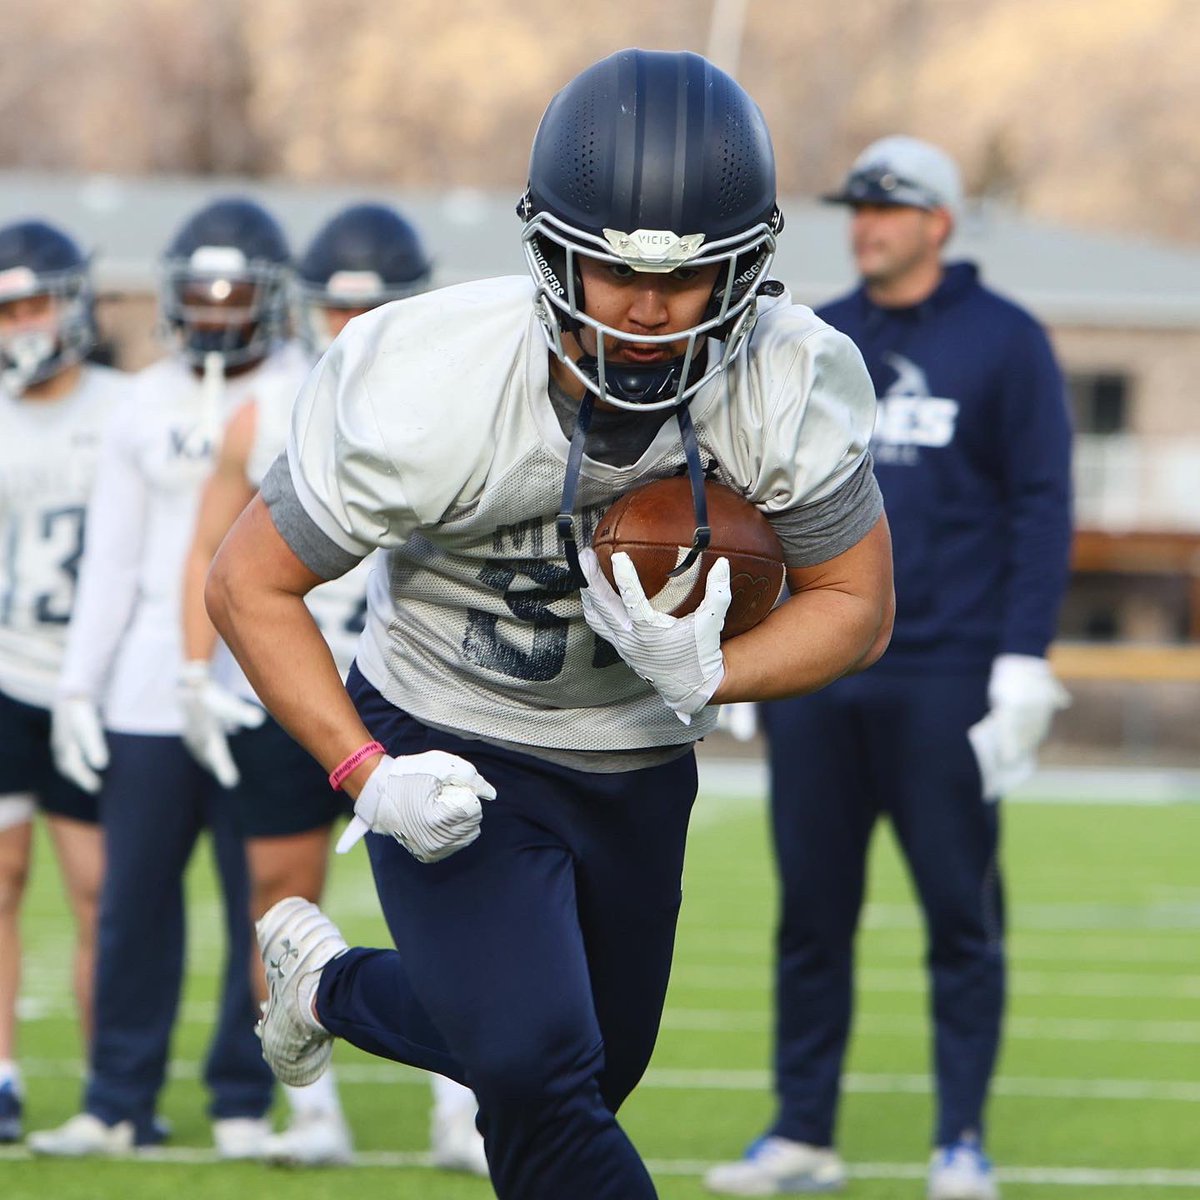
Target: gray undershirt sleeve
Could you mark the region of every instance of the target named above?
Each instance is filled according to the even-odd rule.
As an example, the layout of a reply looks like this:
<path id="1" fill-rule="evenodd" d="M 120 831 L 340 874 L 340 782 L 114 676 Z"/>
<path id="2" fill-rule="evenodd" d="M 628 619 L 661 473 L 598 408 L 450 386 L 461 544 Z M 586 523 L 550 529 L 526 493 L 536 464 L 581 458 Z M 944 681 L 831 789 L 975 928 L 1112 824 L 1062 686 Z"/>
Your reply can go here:
<path id="1" fill-rule="evenodd" d="M 277 530 L 291 549 L 306 567 L 326 580 L 338 579 L 359 563 L 360 558 L 348 552 L 331 540 L 312 520 L 305 511 L 294 488 L 286 453 L 282 451 L 268 471 L 261 484 L 261 493 Z"/>
<path id="2" fill-rule="evenodd" d="M 816 502 L 767 516 L 783 547 L 785 565 L 790 568 L 813 566 L 831 559 L 855 545 L 870 531 L 883 511 L 882 497 L 873 473 L 873 461 L 869 452 L 856 471 L 832 494 Z"/>

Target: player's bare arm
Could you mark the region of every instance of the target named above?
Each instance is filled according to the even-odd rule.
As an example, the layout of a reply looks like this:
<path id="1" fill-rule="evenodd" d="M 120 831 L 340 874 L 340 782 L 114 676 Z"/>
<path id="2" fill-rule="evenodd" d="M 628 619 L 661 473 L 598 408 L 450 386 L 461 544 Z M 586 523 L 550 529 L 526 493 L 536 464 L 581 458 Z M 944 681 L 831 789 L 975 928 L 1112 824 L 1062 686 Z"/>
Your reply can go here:
<path id="1" fill-rule="evenodd" d="M 880 657 L 888 645 L 894 612 L 891 542 L 886 516 L 881 515 L 871 530 L 854 546 L 822 564 L 787 570 L 789 598 L 753 629 L 724 643 L 725 674 L 711 702 L 763 701 L 815 691 L 841 676 L 868 667 Z"/>
<path id="2" fill-rule="evenodd" d="M 304 601 L 305 595 L 324 580 L 304 565 L 279 534 L 260 495 L 255 497 L 238 517 L 212 563 L 204 593 L 208 615 L 241 664 L 260 699 L 279 722 L 329 771 L 360 747 L 372 740 L 343 687 L 341 676 L 325 640 Z M 354 798 L 382 756 L 372 754 L 345 781 L 342 788 Z"/>
<path id="3" fill-rule="evenodd" d="M 216 635 L 204 605 L 205 578 L 222 540 L 240 513 L 255 495 L 247 478 L 246 467 L 256 429 L 256 405 L 251 401 L 240 407 L 228 423 L 213 471 L 203 488 L 193 538 L 184 566 L 182 612 L 185 662 L 207 661 L 213 653 Z"/>

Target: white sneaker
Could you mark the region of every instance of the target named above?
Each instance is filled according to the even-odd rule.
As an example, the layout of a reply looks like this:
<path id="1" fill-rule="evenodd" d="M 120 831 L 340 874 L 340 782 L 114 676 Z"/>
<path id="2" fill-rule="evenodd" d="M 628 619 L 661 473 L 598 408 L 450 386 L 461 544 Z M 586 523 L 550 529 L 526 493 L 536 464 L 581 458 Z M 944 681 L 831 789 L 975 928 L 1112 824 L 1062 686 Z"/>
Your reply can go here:
<path id="1" fill-rule="evenodd" d="M 276 903 L 256 924 L 257 939 L 264 965 L 269 994 L 256 1029 L 262 1041 L 263 1056 L 281 1082 L 297 1086 L 311 1083 L 327 1069 L 332 1053 L 332 1035 L 320 1026 L 312 1012 L 312 1002 L 322 967 L 348 947 L 335 925 L 312 903 L 299 897 L 290 897 Z"/>
<path id="2" fill-rule="evenodd" d="M 999 1200 L 999 1190 L 992 1164 L 977 1143 L 968 1140 L 935 1150 L 930 1163 L 927 1194 L 928 1200 Z"/>
<path id="3" fill-rule="evenodd" d="M 266 1144 L 272 1133 L 272 1127 L 268 1118 L 232 1117 L 213 1120 L 212 1128 L 214 1145 L 218 1159 L 224 1160 L 257 1160 L 263 1158 Z"/>
<path id="4" fill-rule="evenodd" d="M 134 1124 L 127 1119 L 110 1126 L 91 1113 L 84 1112 L 75 1115 L 58 1128 L 30 1133 L 25 1143 L 33 1154 L 55 1157 L 119 1156 L 132 1153 L 134 1148 Z"/>
<path id="5" fill-rule="evenodd" d="M 263 1158 L 274 1165 L 298 1167 L 352 1164 L 354 1151 L 349 1129 L 340 1111 L 323 1112 L 294 1113 L 288 1128 L 268 1138 Z"/>
<path id="6" fill-rule="evenodd" d="M 486 1178 L 489 1174 L 483 1139 L 476 1128 L 474 1108 L 459 1107 L 448 1111 L 440 1112 L 435 1109 L 431 1124 L 431 1161 L 434 1166 L 444 1170 L 468 1172 Z"/>
<path id="7" fill-rule="evenodd" d="M 705 1174 L 704 1183 L 708 1190 L 720 1194 L 736 1196 L 770 1196 L 797 1193 L 828 1193 L 842 1190 L 846 1181 L 846 1168 L 834 1150 L 769 1135 L 752 1144 L 740 1161 L 716 1165 Z"/>

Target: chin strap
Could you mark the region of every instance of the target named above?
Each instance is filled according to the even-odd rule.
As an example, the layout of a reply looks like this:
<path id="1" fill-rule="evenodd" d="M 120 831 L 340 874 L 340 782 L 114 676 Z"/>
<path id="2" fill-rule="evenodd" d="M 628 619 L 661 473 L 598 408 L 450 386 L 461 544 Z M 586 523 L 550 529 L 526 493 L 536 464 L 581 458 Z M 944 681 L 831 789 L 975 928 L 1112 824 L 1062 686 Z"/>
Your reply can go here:
<path id="1" fill-rule="evenodd" d="M 594 411 L 595 397 L 590 390 L 585 389 L 576 417 L 575 427 L 571 439 L 559 511 L 556 517 L 556 527 L 563 544 L 564 552 L 573 581 L 582 589 L 588 586 L 580 565 L 573 524 L 573 514 L 578 481 L 585 445 Z"/>
<path id="2" fill-rule="evenodd" d="M 585 445 L 594 413 L 595 396 L 586 389 L 577 413 L 570 445 L 556 527 L 573 581 L 582 589 L 588 586 L 580 565 L 573 523 L 575 500 Z M 687 404 L 681 404 L 675 411 L 687 464 L 696 523 L 691 547 L 686 557 L 670 574 L 674 578 L 689 569 L 711 542 L 711 528 L 708 522 L 705 475 L 693 424 Z"/>
<path id="3" fill-rule="evenodd" d="M 695 526 L 692 545 L 685 559 L 669 573 L 671 577 L 679 576 L 691 567 L 702 552 L 709 546 L 711 539 L 711 528 L 708 522 L 707 503 L 705 488 L 705 476 L 689 407 L 685 404 L 675 409 L 687 465 L 688 475 L 691 487 L 695 519 Z"/>

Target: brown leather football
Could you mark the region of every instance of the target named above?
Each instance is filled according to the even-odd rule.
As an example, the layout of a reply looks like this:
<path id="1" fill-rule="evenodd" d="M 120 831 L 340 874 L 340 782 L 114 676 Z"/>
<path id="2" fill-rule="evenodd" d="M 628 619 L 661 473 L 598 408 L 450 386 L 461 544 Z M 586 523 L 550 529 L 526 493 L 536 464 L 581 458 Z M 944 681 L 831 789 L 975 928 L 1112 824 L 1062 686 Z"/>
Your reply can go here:
<path id="1" fill-rule="evenodd" d="M 677 476 L 648 483 L 619 498 L 604 514 L 591 542 L 604 576 L 613 583 L 611 560 L 614 551 L 625 551 L 633 561 L 646 594 L 655 609 L 681 617 L 695 610 L 703 599 L 708 568 L 721 556 L 729 559 L 732 597 L 722 633 L 722 640 L 745 632 L 766 617 L 779 597 L 784 579 L 782 548 L 770 524 L 760 510 L 724 484 L 709 480 L 705 484 L 712 538 L 709 547 L 683 575 L 671 579 L 668 574 L 686 558 L 692 543 L 695 520 L 690 483 L 685 476 Z"/>

